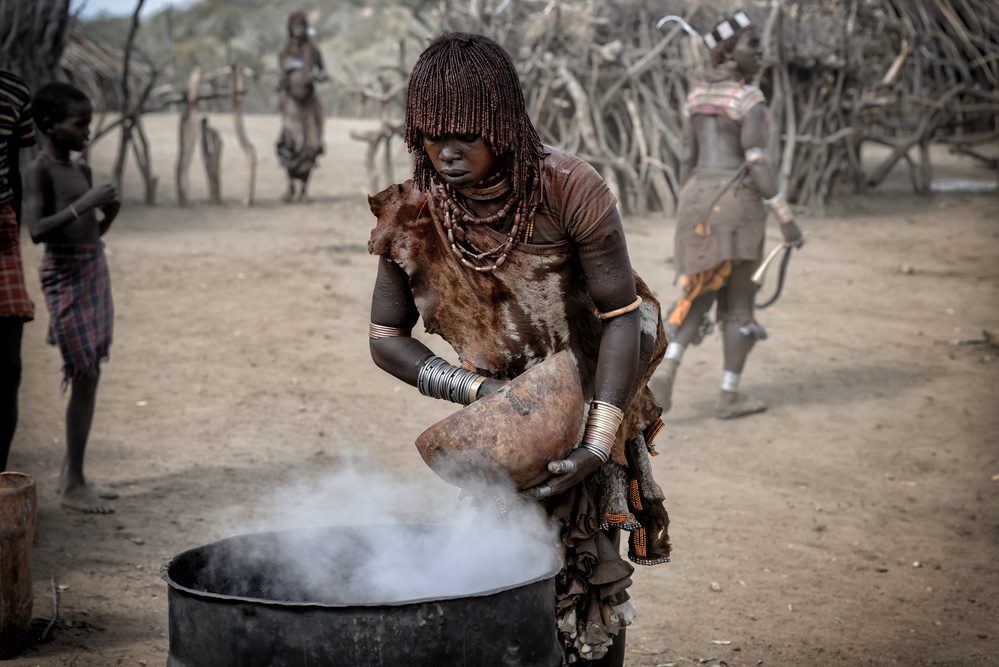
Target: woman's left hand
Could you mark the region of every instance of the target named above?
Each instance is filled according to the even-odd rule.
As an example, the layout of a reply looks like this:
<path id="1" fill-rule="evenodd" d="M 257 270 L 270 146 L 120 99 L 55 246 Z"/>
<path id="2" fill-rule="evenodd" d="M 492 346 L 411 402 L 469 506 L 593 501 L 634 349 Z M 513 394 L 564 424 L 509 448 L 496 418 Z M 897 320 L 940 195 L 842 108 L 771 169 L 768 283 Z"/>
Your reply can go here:
<path id="1" fill-rule="evenodd" d="M 587 449 L 577 448 L 564 460 L 553 461 L 548 464 L 548 470 L 554 475 L 539 485 L 521 491 L 520 496 L 533 500 L 543 500 L 561 493 L 580 482 L 602 465 L 602 461 L 592 452 Z"/>

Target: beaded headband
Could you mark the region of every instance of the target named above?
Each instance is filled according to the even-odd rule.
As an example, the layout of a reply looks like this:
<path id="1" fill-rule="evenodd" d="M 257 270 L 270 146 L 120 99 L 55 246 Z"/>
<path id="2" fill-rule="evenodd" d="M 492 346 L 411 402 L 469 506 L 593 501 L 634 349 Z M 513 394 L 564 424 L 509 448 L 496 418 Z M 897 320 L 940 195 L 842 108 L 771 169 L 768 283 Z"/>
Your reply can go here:
<path id="1" fill-rule="evenodd" d="M 661 28 L 669 22 L 678 22 L 686 32 L 696 37 L 700 37 L 709 49 L 714 49 L 717 44 L 733 36 L 737 30 L 750 26 L 752 22 L 745 13 L 740 11 L 731 18 L 721 23 L 710 33 L 701 36 L 681 17 L 674 15 L 664 16 L 657 24 L 657 28 Z"/>
<path id="2" fill-rule="evenodd" d="M 720 24 L 711 32 L 703 35 L 703 40 L 709 49 L 713 49 L 720 43 L 732 37 L 736 31 L 751 25 L 751 21 L 747 15 L 743 12 L 738 12 L 732 18 L 725 21 Z"/>

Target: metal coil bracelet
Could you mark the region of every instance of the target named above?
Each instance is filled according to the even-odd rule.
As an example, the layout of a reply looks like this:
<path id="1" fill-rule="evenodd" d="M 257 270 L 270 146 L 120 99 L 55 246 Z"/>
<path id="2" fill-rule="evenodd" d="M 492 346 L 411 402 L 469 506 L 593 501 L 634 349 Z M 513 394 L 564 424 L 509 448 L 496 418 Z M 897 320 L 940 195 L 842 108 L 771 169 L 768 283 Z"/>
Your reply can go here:
<path id="1" fill-rule="evenodd" d="M 437 356 L 433 356 L 421 367 L 418 376 L 417 387 L 421 394 L 434 398 L 447 400 L 467 406 L 475 401 L 479 387 L 486 378 L 476 373 L 449 364 L 443 359 Z"/>
<path id="2" fill-rule="evenodd" d="M 603 464 L 609 460 L 616 438 L 617 431 L 624 417 L 623 411 L 609 403 L 595 400 L 591 404 L 584 433 L 580 447 L 590 451 L 600 458 Z"/>
<path id="3" fill-rule="evenodd" d="M 369 325 L 369 338 L 373 340 L 395 337 L 411 337 L 411 329 L 406 329 L 376 324 L 372 322 Z"/>

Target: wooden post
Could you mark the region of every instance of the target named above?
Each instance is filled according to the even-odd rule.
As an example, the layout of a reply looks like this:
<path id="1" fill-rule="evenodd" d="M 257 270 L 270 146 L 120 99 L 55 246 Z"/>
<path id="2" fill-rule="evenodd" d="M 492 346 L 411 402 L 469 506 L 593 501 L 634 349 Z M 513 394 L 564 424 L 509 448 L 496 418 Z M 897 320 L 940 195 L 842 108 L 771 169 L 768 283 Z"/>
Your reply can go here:
<path id="1" fill-rule="evenodd" d="M 390 89 L 389 82 L 382 80 L 382 99 L 380 105 L 380 117 L 383 129 L 382 135 L 384 143 L 383 167 L 383 173 L 386 180 L 386 185 L 390 184 L 394 182 L 393 170 L 391 158 L 391 132 L 383 130 L 390 126 L 390 112 L 391 98 L 389 93 Z"/>
<path id="2" fill-rule="evenodd" d="M 222 204 L 221 189 L 220 166 L 222 148 L 222 141 L 218 132 L 213 128 L 209 126 L 207 116 L 201 119 L 201 141 L 202 155 L 207 173 L 209 188 L 209 200 L 211 204 L 218 205 Z"/>
<path id="3" fill-rule="evenodd" d="M 245 129 L 241 108 L 241 100 L 244 93 L 244 79 L 242 69 L 237 65 L 233 65 L 232 69 L 230 89 L 232 110 L 233 110 L 234 124 L 238 140 L 247 162 L 247 178 L 243 201 L 244 206 L 253 206 L 255 190 L 256 162 L 256 154 L 254 146 L 250 141 Z"/>
<path id="4" fill-rule="evenodd" d="M 188 202 L 187 195 L 188 174 L 195 141 L 195 124 L 194 113 L 196 109 L 201 78 L 201 69 L 196 66 L 192 71 L 189 81 L 188 93 L 184 109 L 180 120 L 178 156 L 175 173 L 178 206 L 186 206 Z"/>

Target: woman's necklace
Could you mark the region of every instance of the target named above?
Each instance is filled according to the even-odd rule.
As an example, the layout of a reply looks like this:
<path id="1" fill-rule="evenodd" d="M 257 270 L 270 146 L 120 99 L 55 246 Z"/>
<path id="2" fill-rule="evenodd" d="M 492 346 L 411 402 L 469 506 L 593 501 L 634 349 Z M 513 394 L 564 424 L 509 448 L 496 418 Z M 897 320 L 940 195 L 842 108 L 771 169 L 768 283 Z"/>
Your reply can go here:
<path id="1" fill-rule="evenodd" d="M 479 217 L 457 202 L 457 198 L 450 186 L 435 187 L 444 208 L 444 225 L 452 253 L 466 267 L 481 273 L 491 272 L 503 264 L 517 239 L 523 225 L 525 232 L 522 242 L 528 242 L 533 233 L 534 219 L 537 205 L 529 207 L 524 206 L 520 196 L 511 196 L 497 212 L 489 216 Z M 483 249 L 469 239 L 462 225 L 492 224 L 506 218 L 515 205 L 513 224 L 507 234 L 507 239 L 501 244 L 491 249 Z M 472 198 L 483 201 L 496 198 L 506 193 L 510 189 L 505 179 L 496 185 L 472 190 Z M 492 265 L 480 265 L 473 262 L 488 261 L 494 257 Z M 491 197 L 484 196 L 486 190 L 492 190 L 499 193 Z"/>
<path id="2" fill-rule="evenodd" d="M 50 162 L 54 164 L 65 166 L 73 166 L 74 162 L 71 160 L 63 160 L 57 159 L 51 156 L 44 151 L 40 151 L 39 154 Z"/>

